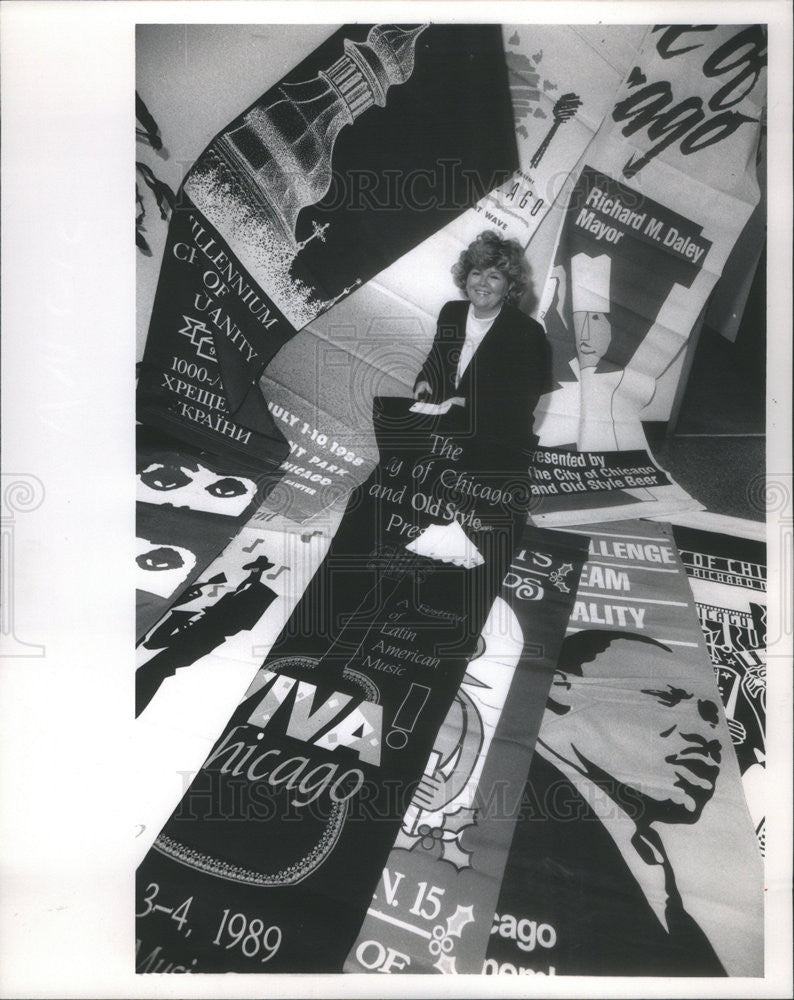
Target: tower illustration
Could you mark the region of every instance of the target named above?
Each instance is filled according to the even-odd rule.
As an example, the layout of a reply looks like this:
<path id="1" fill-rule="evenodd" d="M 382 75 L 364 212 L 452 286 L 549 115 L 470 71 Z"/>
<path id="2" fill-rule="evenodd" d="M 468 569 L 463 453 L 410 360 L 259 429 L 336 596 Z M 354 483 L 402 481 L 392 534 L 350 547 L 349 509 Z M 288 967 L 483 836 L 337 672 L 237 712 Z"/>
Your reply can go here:
<path id="1" fill-rule="evenodd" d="M 217 138 L 213 151 L 243 190 L 249 203 L 258 206 L 280 235 L 297 251 L 295 229 L 300 210 L 321 200 L 331 186 L 333 148 L 339 132 L 374 105 L 384 108 L 388 89 L 409 79 L 413 71 L 416 40 L 428 25 L 411 26 L 379 25 L 372 28 L 364 42 L 357 43 L 345 38 L 343 55 L 310 80 L 279 85 L 275 101 L 269 93 L 269 103 L 255 104 L 245 115 L 242 124 Z"/>

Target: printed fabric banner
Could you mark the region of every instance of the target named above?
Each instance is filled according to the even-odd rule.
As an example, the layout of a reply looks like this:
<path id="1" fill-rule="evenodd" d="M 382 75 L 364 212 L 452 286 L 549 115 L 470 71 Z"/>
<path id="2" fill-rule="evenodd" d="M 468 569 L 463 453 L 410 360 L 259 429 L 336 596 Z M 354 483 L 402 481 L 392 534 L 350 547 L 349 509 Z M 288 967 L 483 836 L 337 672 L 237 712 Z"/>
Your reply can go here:
<path id="1" fill-rule="evenodd" d="M 763 974 L 763 877 L 762 864 L 720 695 L 687 580 L 669 525 L 629 520 L 590 528 L 589 552 L 540 729 L 496 909 L 484 971 L 489 974 L 651 976 L 758 976 Z"/>
<path id="2" fill-rule="evenodd" d="M 521 451 L 510 443 L 471 433 L 465 413 L 424 414 L 407 399 L 376 399 L 375 422 L 382 460 L 368 481 L 354 493 L 326 557 L 201 770 L 139 868 L 137 968 L 140 972 L 193 971 L 341 972 L 443 721 L 447 717 L 520 538 L 529 492 Z"/>
<path id="3" fill-rule="evenodd" d="M 192 447 L 160 431 L 139 426 L 136 438 L 136 528 L 135 551 L 136 623 L 138 637 L 142 636 L 188 588 L 195 584 L 204 569 L 236 534 L 277 481 L 278 475 L 268 471 L 241 470 L 239 462 Z"/>
<path id="4" fill-rule="evenodd" d="M 613 108 L 586 153 L 567 195 L 567 205 L 539 312 L 551 344 L 556 388 L 539 403 L 536 424 L 541 446 L 597 454 L 628 450 L 648 453 L 641 421 L 668 419 L 673 393 L 659 391 L 660 379 L 681 357 L 686 341 L 732 249 L 759 198 L 755 167 L 765 95 L 766 33 L 762 25 L 656 25 L 616 94 Z M 655 481 L 638 485 L 615 481 L 604 486 L 597 503 L 604 518 L 661 513 L 653 504 L 685 501 L 687 496 Z M 567 496 L 558 504 L 554 490 L 540 495 L 539 523 L 575 523 Z M 643 464 L 655 466 L 648 455 Z"/>
<path id="5" fill-rule="evenodd" d="M 586 538 L 527 527 L 485 625 L 476 657 L 470 661 L 449 713 L 438 734 L 418 788 L 403 820 L 363 925 L 345 966 L 346 972 L 481 973 L 500 883 L 533 747 L 586 552 Z"/>
<path id="6" fill-rule="evenodd" d="M 280 531 L 259 527 L 246 527 L 181 595 L 157 623 L 142 639 L 137 650 L 136 693 L 136 715 L 144 712 L 167 680 L 212 652 L 249 665 L 249 677 L 261 662 L 266 643 L 275 639 L 328 549 L 330 535 L 315 530 L 302 533 Z M 179 683 L 179 695 L 174 692 L 172 707 L 193 700 L 200 692 L 191 693 L 192 685 Z M 216 700 L 221 691 L 208 688 L 201 693 L 207 698 Z M 274 634 L 272 621 L 281 623 Z"/>
<path id="7" fill-rule="evenodd" d="M 266 365 L 297 331 L 511 175 L 517 167 L 516 143 L 500 27 L 496 26 L 352 25 L 340 29 L 216 137 L 186 175 L 171 222 L 139 380 L 138 415 L 142 422 L 167 429 L 185 440 L 263 468 L 276 469 L 290 452 L 286 438 L 273 419 L 257 382 Z M 437 182 L 441 170 L 445 197 L 418 211 L 392 190 L 394 183 Z"/>
<path id="8" fill-rule="evenodd" d="M 139 642 L 136 651 L 136 769 L 136 865 L 141 861 L 211 750 L 328 551 L 343 511 L 329 512 L 300 527 L 269 512 L 259 511 Z"/>
<path id="9" fill-rule="evenodd" d="M 765 810 L 764 783 L 766 753 L 766 547 L 764 543 L 744 538 L 674 525 L 673 534 L 689 579 L 707 646 L 714 667 L 731 737 L 741 771 L 745 794 L 762 853 L 765 845 Z"/>

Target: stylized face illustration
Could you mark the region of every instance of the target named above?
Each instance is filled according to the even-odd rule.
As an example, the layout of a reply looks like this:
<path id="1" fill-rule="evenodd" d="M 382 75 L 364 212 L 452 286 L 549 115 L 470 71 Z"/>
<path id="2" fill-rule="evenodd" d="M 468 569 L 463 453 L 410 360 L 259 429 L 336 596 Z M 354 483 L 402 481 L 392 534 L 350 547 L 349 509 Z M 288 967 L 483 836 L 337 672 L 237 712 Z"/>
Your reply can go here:
<path id="1" fill-rule="evenodd" d="M 159 546 L 137 556 L 136 561 L 141 568 L 150 571 L 159 571 L 175 569 L 184 565 L 184 560 L 177 548 L 166 546 Z"/>
<path id="2" fill-rule="evenodd" d="M 186 580 L 196 563 L 196 554 L 185 547 L 160 543 L 138 536 L 135 541 L 135 585 L 137 589 L 163 597 L 168 597 Z"/>
<path id="3" fill-rule="evenodd" d="M 212 496 L 221 497 L 235 497 L 243 495 L 246 491 L 246 486 L 241 480 L 231 477 L 223 477 L 203 488 Z"/>
<path id="4" fill-rule="evenodd" d="M 500 309 L 509 286 L 508 279 L 500 269 L 493 267 L 479 269 L 474 267 L 469 273 L 466 280 L 466 294 L 473 304 L 476 315 L 482 317 L 494 314 Z"/>
<path id="5" fill-rule="evenodd" d="M 694 681 L 681 667 L 674 655 L 659 647 L 619 638 L 589 663 L 584 664 L 582 677 L 566 675 L 570 687 L 559 697 L 571 710 L 555 722 L 569 727 L 568 738 L 576 759 L 572 761 L 599 783 L 631 790 L 633 802 L 641 799 L 645 821 L 695 823 L 714 792 L 721 761 L 722 744 L 717 737 L 719 710 L 713 695 L 713 679 L 707 675 Z"/>
<path id="6" fill-rule="evenodd" d="M 574 312 L 574 324 L 577 352 L 581 368 L 595 367 L 608 350 L 612 334 L 610 321 L 605 313 L 599 312 Z"/>
<path id="7" fill-rule="evenodd" d="M 140 471 L 137 499 L 143 503 L 163 504 L 238 517 L 251 502 L 256 491 L 256 483 L 251 479 L 216 472 L 197 461 L 189 466 L 167 456 L 160 460 L 151 461 Z"/>
<path id="8" fill-rule="evenodd" d="M 167 462 L 151 463 L 140 474 L 142 482 L 152 489 L 160 491 L 172 490 L 184 486 L 193 481 L 194 472 L 176 463 Z"/>

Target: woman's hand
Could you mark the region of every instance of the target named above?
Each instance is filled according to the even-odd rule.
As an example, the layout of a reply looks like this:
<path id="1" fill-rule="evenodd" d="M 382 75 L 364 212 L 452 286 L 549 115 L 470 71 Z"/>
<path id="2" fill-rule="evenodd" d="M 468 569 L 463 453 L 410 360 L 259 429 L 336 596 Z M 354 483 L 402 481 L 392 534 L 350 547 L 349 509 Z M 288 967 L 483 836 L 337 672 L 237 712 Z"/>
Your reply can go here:
<path id="1" fill-rule="evenodd" d="M 425 380 L 421 380 L 416 385 L 414 389 L 414 399 L 421 401 L 428 401 L 432 395 L 432 390 L 429 382 Z"/>

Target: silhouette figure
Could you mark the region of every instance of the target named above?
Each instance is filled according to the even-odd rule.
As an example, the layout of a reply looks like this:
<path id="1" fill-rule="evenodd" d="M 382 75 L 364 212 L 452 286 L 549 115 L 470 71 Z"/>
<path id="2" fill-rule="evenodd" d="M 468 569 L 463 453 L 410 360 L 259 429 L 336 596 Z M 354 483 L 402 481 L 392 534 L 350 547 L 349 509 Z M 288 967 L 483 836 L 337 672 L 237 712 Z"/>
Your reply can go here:
<path id="1" fill-rule="evenodd" d="M 168 630 L 158 636 L 158 641 L 171 635 L 172 639 L 169 645 L 140 667 L 136 673 L 136 718 L 144 711 L 165 679 L 175 673 L 177 669 L 190 665 L 222 644 L 226 638 L 253 627 L 278 594 L 262 582 L 262 573 L 276 565 L 261 555 L 242 567 L 250 573 L 232 592 L 225 594 L 188 622 L 182 617 L 190 612 L 175 612 L 170 618 L 171 625 Z M 176 613 L 181 617 L 174 621 Z M 154 640 L 154 632 L 148 643 Z"/>

